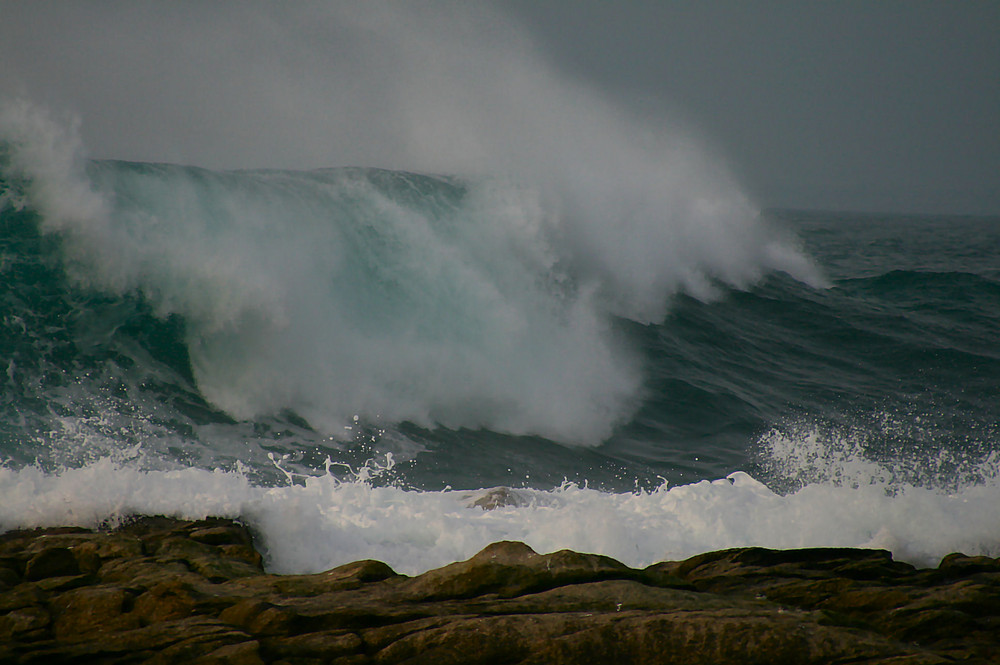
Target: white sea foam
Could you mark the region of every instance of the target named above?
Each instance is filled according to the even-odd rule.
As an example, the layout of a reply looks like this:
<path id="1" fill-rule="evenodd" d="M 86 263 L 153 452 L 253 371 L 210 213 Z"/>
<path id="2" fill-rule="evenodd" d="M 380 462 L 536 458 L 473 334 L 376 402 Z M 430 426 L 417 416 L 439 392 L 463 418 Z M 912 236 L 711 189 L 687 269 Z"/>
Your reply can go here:
<path id="1" fill-rule="evenodd" d="M 414 574 L 468 557 L 497 540 L 522 540 L 541 553 L 565 548 L 608 555 L 634 567 L 683 558 L 705 551 L 742 546 L 785 548 L 820 546 L 889 548 L 899 560 L 932 567 L 948 552 L 1000 556 L 1000 484 L 981 484 L 946 492 L 910 487 L 887 493 L 883 486 L 844 487 L 828 483 L 811 485 L 789 495 L 778 495 L 745 473 L 737 472 L 727 478 L 642 493 L 606 493 L 570 484 L 550 491 L 515 489 L 519 504 L 486 511 L 471 504 L 476 493 L 465 491 L 418 492 L 391 487 L 374 487 L 362 481 L 343 482 L 330 475 L 306 478 L 304 484 L 268 488 L 255 486 L 238 473 L 189 469 L 165 472 L 142 471 L 106 460 L 51 475 L 29 467 L 16 471 L 0 467 L 0 530 L 55 525 L 99 526 L 133 514 L 162 514 L 192 519 L 214 515 L 242 519 L 258 532 L 269 570 L 280 573 L 316 572 L 365 557 L 384 561 L 401 573 Z"/>

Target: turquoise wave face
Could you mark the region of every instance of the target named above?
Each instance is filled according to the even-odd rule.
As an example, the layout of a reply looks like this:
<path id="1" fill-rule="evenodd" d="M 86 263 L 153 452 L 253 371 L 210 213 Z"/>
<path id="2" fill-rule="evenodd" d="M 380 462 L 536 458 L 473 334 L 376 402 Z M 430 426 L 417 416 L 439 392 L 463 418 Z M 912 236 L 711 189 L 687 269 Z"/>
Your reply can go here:
<path id="1" fill-rule="evenodd" d="M 179 443 L 192 431 L 193 419 L 212 412 L 193 386 L 180 317 L 155 317 L 147 303 L 136 294 L 116 296 L 93 292 L 68 281 L 62 264 L 59 241 L 39 233 L 37 212 L 7 208 L 0 211 L 0 258 L 0 308 L 3 314 L 0 326 L 0 347 L 6 370 L 0 376 L 0 451 L 7 464 L 74 465 L 145 443 L 151 436 Z"/>
<path id="2" fill-rule="evenodd" d="M 1000 383 L 1000 276 L 992 258 L 1000 236 L 997 220 L 868 217 L 782 214 L 758 222 L 768 243 L 793 230 L 834 281 L 816 288 L 777 272 L 745 288 L 733 288 L 711 250 L 690 264 L 711 278 L 713 297 L 675 285 L 664 290 L 668 313 L 656 321 L 625 315 L 625 283 L 601 271 L 530 190 L 512 185 L 370 169 L 222 172 L 166 165 L 90 161 L 72 206 L 9 172 L 0 191 L 2 342 L 0 450 L 7 465 L 75 466 L 110 455 L 139 457 L 149 467 L 242 468 L 261 480 L 284 479 L 270 456 L 289 456 L 283 466 L 308 474 L 330 461 L 355 467 L 390 452 L 399 463 L 379 480 L 422 487 L 511 485 L 554 486 L 567 479 L 620 490 L 717 477 L 748 468 L 775 486 L 795 487 L 832 472 L 828 461 L 847 448 L 896 468 L 902 479 L 957 477 L 996 450 Z M 789 471 L 789 440 L 812 457 Z"/>

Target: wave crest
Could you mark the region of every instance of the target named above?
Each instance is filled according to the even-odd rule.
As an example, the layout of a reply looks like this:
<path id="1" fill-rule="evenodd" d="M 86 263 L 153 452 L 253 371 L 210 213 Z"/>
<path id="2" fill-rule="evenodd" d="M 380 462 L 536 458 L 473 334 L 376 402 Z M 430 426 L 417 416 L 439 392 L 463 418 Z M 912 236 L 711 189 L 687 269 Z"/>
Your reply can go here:
<path id="1" fill-rule="evenodd" d="M 615 329 L 614 315 L 646 322 L 663 318 L 671 294 L 682 290 L 709 299 L 722 285 L 744 288 L 775 268 L 811 280 L 810 261 L 762 222 L 736 190 L 717 191 L 717 182 L 689 164 L 681 168 L 642 153 L 617 183 L 596 183 L 596 172 L 581 161 L 569 180 L 540 174 L 537 183 L 482 177 L 460 179 L 372 169 L 329 169 L 317 171 L 212 171 L 191 167 L 106 161 L 83 163 L 77 134 L 28 104 L 17 104 L 0 112 L 9 159 L 3 180 L 20 182 L 29 205 L 40 213 L 42 231 L 59 236 L 65 265 L 76 283 L 109 294 L 140 293 L 160 316 L 181 315 L 194 379 L 207 400 L 241 420 L 291 410 L 321 430 L 336 434 L 356 419 L 540 435 L 562 443 L 596 445 L 633 412 L 644 389 L 640 358 Z M 613 155 L 618 166 L 633 154 L 628 150 Z"/>

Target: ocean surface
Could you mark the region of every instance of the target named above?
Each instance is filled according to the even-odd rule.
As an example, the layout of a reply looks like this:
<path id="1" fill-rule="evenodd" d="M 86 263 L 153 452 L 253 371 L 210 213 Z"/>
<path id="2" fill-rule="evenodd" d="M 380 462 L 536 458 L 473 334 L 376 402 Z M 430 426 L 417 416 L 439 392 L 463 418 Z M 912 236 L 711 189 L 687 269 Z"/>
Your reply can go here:
<path id="1" fill-rule="evenodd" d="M 1000 218 L 759 210 L 728 190 L 674 185 L 624 209 L 544 180 L 424 174 L 368 168 L 219 171 L 176 165 L 87 159 L 72 132 L 31 109 L 19 108 L 0 122 L 0 531 L 46 525 L 110 526 L 136 513 L 238 517 L 255 528 L 271 571 L 314 572 L 360 558 L 378 558 L 409 574 L 468 557 L 493 540 L 523 540 L 540 552 L 567 548 L 610 555 L 634 567 L 736 545 L 888 547 L 902 560 L 929 566 L 951 551 L 1000 556 Z M 511 487 L 510 504 L 488 512 L 473 504 L 485 488 Z"/>

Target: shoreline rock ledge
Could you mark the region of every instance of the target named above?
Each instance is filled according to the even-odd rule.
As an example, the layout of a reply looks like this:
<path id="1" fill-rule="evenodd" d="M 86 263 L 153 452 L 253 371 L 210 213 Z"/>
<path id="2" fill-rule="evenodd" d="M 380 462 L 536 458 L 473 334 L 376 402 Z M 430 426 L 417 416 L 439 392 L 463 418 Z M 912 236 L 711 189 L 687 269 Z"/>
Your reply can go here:
<path id="1" fill-rule="evenodd" d="M 413 577 L 400 576 L 378 561 L 359 561 L 314 575 L 266 575 L 248 528 L 229 520 L 182 521 L 161 517 L 139 517 L 110 532 L 61 527 L 0 534 L 0 664 L 98 663 L 303 664 L 477 663 L 510 664 L 876 663 L 880 664 L 1000 663 L 1000 559 L 953 554 L 936 569 L 916 569 L 879 550 L 837 549 L 772 550 L 742 547 L 634 570 L 608 557 L 565 551 L 540 556 L 520 542 L 496 542 L 472 558 Z"/>

